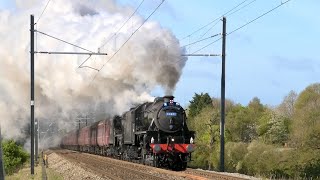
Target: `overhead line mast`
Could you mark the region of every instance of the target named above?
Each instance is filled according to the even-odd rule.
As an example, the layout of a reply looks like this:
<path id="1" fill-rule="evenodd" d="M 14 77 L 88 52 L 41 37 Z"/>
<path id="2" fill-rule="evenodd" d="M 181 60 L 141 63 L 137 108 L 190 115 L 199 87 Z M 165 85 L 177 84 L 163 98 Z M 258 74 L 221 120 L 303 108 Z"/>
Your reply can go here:
<path id="1" fill-rule="evenodd" d="M 180 56 L 221 56 L 222 58 L 221 87 L 221 101 L 220 110 L 221 114 L 220 129 L 220 171 L 223 172 L 225 171 L 224 164 L 224 159 L 225 141 L 224 137 L 225 131 L 225 61 L 226 41 L 226 17 L 223 17 L 222 22 L 223 20 L 222 39 L 222 53 L 221 55 L 217 54 L 195 54 L 198 52 L 204 48 L 202 48 L 200 49 L 191 54 L 184 54 Z M 221 39 L 220 37 L 218 40 L 214 41 L 215 42 Z"/>
<path id="2" fill-rule="evenodd" d="M 30 126 L 31 136 L 31 147 L 30 154 L 31 168 L 30 166 L 31 171 L 31 175 L 34 175 L 34 164 L 35 156 L 34 158 L 35 152 L 35 143 L 34 145 L 35 136 L 34 129 L 35 131 L 34 107 L 35 109 L 34 92 L 34 54 L 38 53 L 51 54 L 67 54 L 88 55 L 108 55 L 105 53 L 96 53 L 89 50 L 83 48 L 77 45 L 70 43 L 66 41 L 47 34 L 36 30 L 34 28 L 35 25 L 34 20 L 34 15 L 30 15 L 30 66 L 30 81 L 31 101 L 30 99 L 31 111 L 30 121 L 31 127 Z M 34 51 L 34 33 L 37 32 L 68 44 L 76 47 L 83 50 L 87 51 L 89 52 L 48 52 L 50 51 L 42 52 L 38 52 Z"/>
<path id="3" fill-rule="evenodd" d="M 226 19 L 227 18 L 223 17 L 223 21 L 222 46 L 222 63 L 221 88 L 221 112 L 220 131 L 220 171 L 223 172 L 224 172 L 225 168 L 224 167 L 224 160 L 225 142 L 224 136 L 225 132 L 225 59 L 226 53 L 225 55 L 226 47 Z"/>
<path id="4" fill-rule="evenodd" d="M 31 99 L 30 103 L 31 107 L 31 123 L 30 121 L 31 127 L 31 149 L 30 153 L 31 163 L 31 175 L 34 175 L 34 53 L 35 55 L 34 50 L 34 17 L 32 14 L 30 17 L 31 24 L 30 25 L 30 36 L 31 40 L 30 51 L 30 56 L 31 60 L 30 67 L 31 65 L 30 74 L 31 74 L 30 78 L 31 86 L 30 84 L 31 94 Z"/>

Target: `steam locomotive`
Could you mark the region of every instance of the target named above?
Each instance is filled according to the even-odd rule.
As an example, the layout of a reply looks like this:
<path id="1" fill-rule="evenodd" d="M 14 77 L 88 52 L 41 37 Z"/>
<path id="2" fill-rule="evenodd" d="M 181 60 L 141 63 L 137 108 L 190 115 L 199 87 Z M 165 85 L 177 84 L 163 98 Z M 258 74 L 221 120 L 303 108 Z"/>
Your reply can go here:
<path id="1" fill-rule="evenodd" d="M 191 161 L 191 154 L 195 148 L 194 144 L 195 132 L 189 130 L 186 123 L 187 118 L 184 109 L 175 101 L 173 96 L 160 97 L 155 98 L 154 102 L 147 102 L 130 109 L 121 116 L 115 116 L 111 119 L 107 119 L 73 131 L 65 135 L 62 139 L 61 146 L 68 149 L 115 157 L 125 160 L 132 161 L 138 161 L 144 164 L 148 164 L 156 167 L 167 168 L 174 170 L 184 170 L 187 166 L 187 162 Z"/>

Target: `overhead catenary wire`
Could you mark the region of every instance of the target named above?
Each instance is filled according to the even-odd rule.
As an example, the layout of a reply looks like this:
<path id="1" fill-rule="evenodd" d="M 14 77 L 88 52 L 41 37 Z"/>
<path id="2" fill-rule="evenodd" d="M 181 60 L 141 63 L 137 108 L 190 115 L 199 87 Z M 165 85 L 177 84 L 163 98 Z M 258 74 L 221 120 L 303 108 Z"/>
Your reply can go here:
<path id="1" fill-rule="evenodd" d="M 226 34 L 226 36 L 230 35 L 239 30 L 250 24 L 266 15 L 277 9 L 290 1 L 292 0 L 288 0 L 284 2 L 281 2 L 281 4 L 277 6 L 276 6 L 268 11 L 257 17 L 241 26 L 240 26 L 232 31 Z M 194 52 L 193 53 L 193 54 L 198 52 L 215 43 L 222 39 L 222 37 L 220 37 L 220 38 L 206 45 L 199 49 Z"/>
<path id="2" fill-rule="evenodd" d="M 48 5 L 51 0 L 48 0 L 46 5 L 45 6 L 45 7 L 39 17 L 35 24 L 37 24 L 41 18 L 45 11 L 48 6 Z"/>
<path id="3" fill-rule="evenodd" d="M 292 0 L 288 0 L 284 2 L 281 2 L 281 4 L 273 8 L 266 12 L 254 19 L 235 29 L 227 34 L 228 35 L 229 35 L 241 29 L 257 20 L 268 14 L 282 6 L 287 3 L 291 1 Z"/>
<path id="4" fill-rule="evenodd" d="M 36 32 L 44 35 L 57 40 L 65 43 L 78 48 L 89 52 L 94 53 L 93 51 L 89 50 L 74 44 L 61 39 L 56 37 L 40 31 L 36 30 L 33 30 Z"/>
<path id="5" fill-rule="evenodd" d="M 256 1 L 258 0 L 253 0 L 251 1 L 243 6 L 242 6 L 238 9 L 236 10 L 235 9 L 244 3 L 245 1 L 242 3 L 241 3 L 230 11 L 227 13 L 221 16 L 222 17 L 224 16 L 229 17 L 234 14 L 238 12 L 246 7 L 250 5 Z M 205 32 L 200 38 L 202 38 L 216 26 L 219 22 L 218 20 L 214 25 Z M 234 10 L 236 11 L 231 12 L 233 11 L 232 10 Z"/>
<path id="6" fill-rule="evenodd" d="M 90 53 L 83 53 L 79 52 L 75 53 L 69 52 L 51 52 L 39 51 L 35 51 L 38 55 L 38 53 L 45 54 L 85 54 L 83 55 L 89 54 L 89 56 L 83 63 L 82 62 L 78 68 L 84 68 L 84 67 L 92 69 L 97 71 L 99 70 L 93 67 L 87 66 L 83 66 L 84 63 L 89 60 L 92 55 L 99 55 L 103 53 L 96 53 L 92 51 L 79 46 L 74 44 L 61 39 L 56 37 L 40 31 L 36 30 L 33 30 L 36 32 L 44 35 L 57 40 L 65 43 L 75 47 L 86 51 Z M 105 55 L 107 55 L 106 53 Z"/>
<path id="7" fill-rule="evenodd" d="M 142 0 L 138 6 L 135 10 L 129 17 L 122 25 L 116 32 L 117 33 L 115 33 L 111 36 L 110 37 L 107 41 L 100 46 L 99 49 L 101 48 L 110 42 L 110 40 L 120 32 L 120 31 L 125 25 L 134 15 L 138 10 L 142 4 L 143 4 L 144 0 Z"/>
<path id="8" fill-rule="evenodd" d="M 205 32 L 200 38 L 202 38 L 216 26 L 219 22 L 218 20 L 214 25 Z"/>
<path id="9" fill-rule="evenodd" d="M 36 51 L 33 53 L 46 54 L 50 54 L 63 55 L 67 55 L 65 54 L 72 55 L 109 55 L 106 53 L 100 53 L 84 52 L 71 52 L 61 51 L 63 52 L 59 51 Z"/>
<path id="10" fill-rule="evenodd" d="M 120 47 L 110 58 L 106 61 L 98 71 L 93 78 L 91 82 L 93 82 L 96 77 L 100 71 L 104 68 L 106 64 L 114 58 L 114 57 L 124 46 L 132 37 L 148 20 L 159 8 L 165 1 L 166 0 L 162 0 L 162 1 L 153 11 L 143 22 L 128 38 Z"/>
<path id="11" fill-rule="evenodd" d="M 245 8 L 250 5 L 256 1 L 258 0 L 253 0 L 251 1 L 247 4 L 246 4 L 235 11 L 234 11 L 231 13 L 225 16 L 229 17 L 234 14 Z"/>
<path id="12" fill-rule="evenodd" d="M 220 16 L 207 24 L 194 31 L 188 35 L 182 38 L 181 38 L 180 42 L 181 41 L 191 36 L 205 28 L 217 21 L 221 19 L 222 17 L 227 15 L 227 14 L 231 12 L 235 9 L 242 5 L 243 4 L 247 1 L 249 0 L 245 0 L 243 1 L 242 2 L 238 4 L 234 7 L 225 13 L 221 16 Z"/>
<path id="13" fill-rule="evenodd" d="M 35 37 L 35 42 L 36 40 L 35 47 L 35 51 L 39 50 L 38 49 L 38 34 L 36 32 Z M 35 29 L 37 29 L 37 25 L 35 25 Z"/>
<path id="14" fill-rule="evenodd" d="M 182 46 L 182 48 L 185 47 L 198 43 L 204 41 L 215 37 L 221 35 L 221 33 L 217 34 L 210 36 L 206 38 L 201 39 L 196 41 Z"/>
<path id="15" fill-rule="evenodd" d="M 98 71 L 99 71 L 99 69 L 89 66 L 82 66 L 77 68 L 87 68 L 92 69 Z"/>
<path id="16" fill-rule="evenodd" d="M 222 37 L 220 37 L 220 38 L 214 41 L 199 49 L 195 51 L 190 54 L 182 54 L 181 56 L 185 57 L 186 56 L 221 56 L 218 54 L 209 54 L 211 53 L 203 54 L 195 54 L 207 47 L 218 41 L 222 39 Z M 183 60 L 185 58 L 181 58 L 176 61 L 174 62 L 179 62 Z M 217 34 L 220 35 L 222 34 Z"/>
<path id="17" fill-rule="evenodd" d="M 191 36 L 203 29 L 207 27 L 215 22 L 216 22 L 215 24 L 202 35 L 201 36 L 196 42 L 199 41 L 199 42 L 203 40 L 200 40 L 213 29 L 219 22 L 218 20 L 222 18 L 223 16 L 227 16 L 231 15 L 229 13 L 233 14 L 236 13 L 231 11 L 233 11 L 243 4 L 249 0 L 246 0 L 242 1 L 242 2 L 238 4 L 234 7 L 226 12 L 222 15 L 205 25 L 201 27 L 195 31 L 190 34 L 186 36 L 179 40 L 182 41 L 187 38 L 191 38 L 189 37 Z M 249 5 L 250 4 L 254 3 L 251 0 L 251 2 L 245 5 L 239 9 L 235 11 L 237 12 L 241 9 Z M 193 44 L 196 44 L 194 43 L 189 43 L 189 45 L 188 46 Z M 171 44 L 167 45 L 168 46 L 172 45 Z M 184 47 L 188 45 L 186 45 L 185 46 L 181 46 Z M 257 0 L 252 0 L 255 1 Z"/>
<path id="18" fill-rule="evenodd" d="M 222 37 L 220 37 L 220 38 L 208 44 L 197 50 L 192 53 L 193 54 L 197 53 L 202 50 L 215 43 L 222 39 Z"/>
<path id="19" fill-rule="evenodd" d="M 89 60 L 92 55 L 96 54 L 98 53 L 94 53 L 94 52 L 79 46 L 61 39 L 45 33 L 37 30 L 37 28 L 36 28 L 35 32 L 39 32 L 37 33 L 36 34 L 36 53 L 37 51 L 37 45 L 38 47 L 37 42 L 38 37 L 37 34 L 39 33 L 47 36 L 60 41 L 73 46 L 86 51 L 93 53 L 94 54 L 90 54 L 88 58 L 82 63 L 81 64 L 78 68 L 82 68 L 85 67 L 90 68 L 96 70 L 98 69 L 88 66 L 82 66 L 85 62 Z M 35 24 L 37 26 L 37 24 L 41 18 L 48 6 L 51 0 L 48 0 L 44 8 Z M 50 54 L 49 51 L 48 54 Z M 45 52 L 40 52 L 43 53 Z"/>
<path id="20" fill-rule="evenodd" d="M 91 55 L 89 55 L 89 56 L 85 61 L 80 64 L 78 68 L 81 68 L 83 64 L 91 58 Z"/>

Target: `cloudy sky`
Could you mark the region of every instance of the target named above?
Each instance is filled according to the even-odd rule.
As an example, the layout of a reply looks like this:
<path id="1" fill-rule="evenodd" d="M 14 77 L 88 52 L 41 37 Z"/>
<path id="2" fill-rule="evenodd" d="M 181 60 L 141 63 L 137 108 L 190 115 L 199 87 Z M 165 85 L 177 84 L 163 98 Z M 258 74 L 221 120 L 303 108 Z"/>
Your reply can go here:
<path id="1" fill-rule="evenodd" d="M 227 37 L 226 92 L 226 97 L 242 104 L 246 104 L 255 96 L 259 97 L 264 104 L 275 105 L 279 104 L 284 96 L 291 90 L 299 92 L 312 83 L 319 82 L 320 66 L 320 57 L 319 53 L 320 41 L 320 35 L 319 13 L 320 1 L 312 0 L 291 0 L 291 1 L 249 25 Z M 220 16 L 244 1 L 236 0 L 221 1 L 215 0 L 189 1 L 181 0 L 168 0 L 164 5 L 153 17 L 166 27 L 172 30 L 177 38 L 181 39 Z M 207 92 L 212 96 L 220 97 L 221 57 L 197 58 L 191 57 L 187 62 L 175 93 L 178 99 L 185 104 L 190 100 L 194 93 Z M 238 7 L 252 3 L 241 10 L 227 17 L 227 32 L 230 32 L 257 17 L 277 6 L 286 0 L 259 0 L 249 1 Z M 222 28 L 222 21 L 212 28 L 210 26 L 182 41 L 181 44 L 188 44 L 204 37 L 220 33 Z M 221 53 L 221 40 L 198 53 Z M 210 39 L 204 42 L 186 48 L 191 53 L 216 40 Z M 124 4 L 129 3 L 136 7 L 140 1 L 123 1 Z M 203 36 L 209 29 L 210 33 Z"/>
<path id="2" fill-rule="evenodd" d="M 0 74 L 0 122 L 5 138 L 23 138 L 30 121 L 30 56 L 29 52 L 30 46 L 30 13 L 35 15 L 36 28 L 38 32 L 43 32 L 93 51 L 107 52 L 109 56 L 95 56 L 85 61 L 89 56 L 71 55 L 51 55 L 35 54 L 35 116 L 41 123 L 43 127 L 51 125 L 57 129 L 71 129 L 75 127 L 76 120 L 82 117 L 88 117 L 91 121 L 97 121 L 109 118 L 116 114 L 120 115 L 134 105 L 154 100 L 153 91 L 159 87 L 164 91 L 161 95 L 173 93 L 180 78 L 187 59 L 180 56 L 185 51 L 181 48 L 178 40 L 170 29 L 161 27 L 160 23 L 154 20 L 146 21 L 143 15 L 137 13 L 133 15 L 125 26 L 122 25 L 135 10 L 129 5 L 121 5 L 111 0 L 98 0 L 94 1 L 82 0 L 73 1 L 57 0 L 51 1 L 42 17 L 40 15 L 47 2 L 39 0 L 18 0 L 14 1 L 1 1 L 3 8 L 0 9 L 0 35 L 1 42 L 0 47 L 0 57 L 1 61 Z M 35 51 L 81 52 L 85 51 L 47 36 L 42 33 L 35 33 Z M 90 68 L 77 68 L 82 65 Z M 170 44 L 170 49 L 166 46 Z"/>
<path id="3" fill-rule="evenodd" d="M 284 96 L 291 90 L 299 92 L 312 83 L 319 82 L 320 60 L 318 52 L 320 45 L 319 41 L 320 37 L 319 11 L 320 1 L 312 0 L 292 0 L 276 10 L 227 37 L 226 92 L 226 97 L 239 103 L 246 104 L 255 96 L 259 97 L 264 104 L 275 105 L 279 104 Z M 149 20 L 160 22 L 161 26 L 171 31 L 180 41 L 181 46 L 215 34 L 221 33 L 222 25 L 220 20 L 212 29 L 211 25 L 195 34 L 183 39 L 196 30 L 212 21 L 242 2 L 244 0 L 231 0 L 227 1 L 207 0 L 198 1 L 184 0 L 167 0 Z M 185 105 L 195 93 L 208 92 L 211 96 L 220 97 L 221 57 L 205 57 L 199 58 L 189 57 L 174 93 L 178 101 Z M 230 32 L 284 2 L 286 0 L 259 0 L 253 1 L 248 0 L 242 5 L 251 4 L 235 13 L 227 16 L 227 32 Z M 161 1 L 157 0 L 145 0 L 139 9 L 138 14 L 146 18 Z M 221 53 L 221 40 L 200 51 L 199 53 Z M 213 38 L 187 47 L 187 53 L 192 53 L 217 39 Z M 17 11 L 13 0 L 0 0 L 0 6 L 1 10 Z M 134 8 L 140 4 L 141 0 L 120 0 L 116 3 Z M 152 96 L 162 96 L 165 92 L 159 87 L 152 91 Z M 40 9 L 34 9 L 36 20 L 47 1 L 43 1 Z M 48 9 L 54 7 L 55 0 L 51 0 Z M 44 13 L 43 17 L 47 16 L 49 11 Z M 130 30 L 130 21 L 127 26 Z"/>

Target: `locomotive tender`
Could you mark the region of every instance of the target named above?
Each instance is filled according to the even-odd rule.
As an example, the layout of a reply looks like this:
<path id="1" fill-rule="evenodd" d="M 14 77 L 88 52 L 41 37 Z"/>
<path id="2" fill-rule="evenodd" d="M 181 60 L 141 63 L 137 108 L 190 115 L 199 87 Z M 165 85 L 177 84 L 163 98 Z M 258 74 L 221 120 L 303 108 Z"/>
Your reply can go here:
<path id="1" fill-rule="evenodd" d="M 144 164 L 149 164 L 158 167 L 162 167 L 177 170 L 184 170 L 187 166 L 187 162 L 191 160 L 191 154 L 194 150 L 194 131 L 190 131 L 187 126 L 185 110 L 175 101 L 173 96 L 160 97 L 155 98 L 154 102 L 147 102 L 130 109 L 121 116 L 116 116 L 111 119 L 107 119 L 68 133 L 62 139 L 61 147 L 68 149 L 98 154 L 106 156 L 111 156 L 130 161 L 137 160 Z"/>

